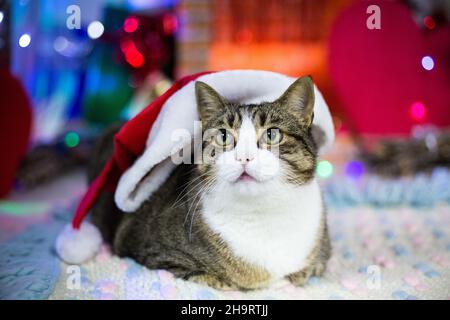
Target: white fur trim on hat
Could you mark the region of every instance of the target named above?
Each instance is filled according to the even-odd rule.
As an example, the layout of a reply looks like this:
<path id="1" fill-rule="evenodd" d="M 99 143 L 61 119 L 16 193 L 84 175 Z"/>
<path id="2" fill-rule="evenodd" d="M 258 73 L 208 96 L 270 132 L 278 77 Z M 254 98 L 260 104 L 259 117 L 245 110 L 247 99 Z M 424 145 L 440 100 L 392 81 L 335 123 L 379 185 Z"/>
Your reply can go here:
<path id="1" fill-rule="evenodd" d="M 265 101 L 273 101 L 280 97 L 285 91 L 296 79 L 280 74 L 268 71 L 246 70 L 233 70 L 213 73 L 204 75 L 186 85 L 171 96 L 164 105 L 153 126 L 148 138 L 145 151 L 125 173 L 120 178 L 115 194 L 115 202 L 120 209 L 126 212 L 133 212 L 164 182 L 175 166 L 170 161 L 166 161 L 174 152 L 182 149 L 183 145 L 172 141 L 172 133 L 178 129 L 188 130 L 193 136 L 194 130 L 194 121 L 198 120 L 198 116 L 195 92 L 195 81 L 201 81 L 207 83 L 229 101 L 244 103 L 259 103 Z M 334 139 L 334 127 L 329 109 L 319 90 L 315 87 L 314 119 L 312 123 L 324 132 L 324 138 L 322 143 L 319 147 L 319 153 L 323 154 L 331 145 Z"/>
<path id="2" fill-rule="evenodd" d="M 56 250 L 60 258 L 68 264 L 80 264 L 94 257 L 98 251 L 102 243 L 102 238 L 100 232 L 95 226 L 88 222 L 83 222 L 78 230 L 73 228 L 71 224 L 66 225 L 58 236 L 56 242 Z"/>

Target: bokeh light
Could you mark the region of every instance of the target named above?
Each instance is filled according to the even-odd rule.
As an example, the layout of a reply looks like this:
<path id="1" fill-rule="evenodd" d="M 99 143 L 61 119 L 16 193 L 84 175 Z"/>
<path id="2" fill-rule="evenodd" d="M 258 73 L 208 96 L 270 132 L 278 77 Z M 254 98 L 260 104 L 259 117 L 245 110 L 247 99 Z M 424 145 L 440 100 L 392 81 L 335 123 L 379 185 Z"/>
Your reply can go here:
<path id="1" fill-rule="evenodd" d="M 145 62 L 144 56 L 141 53 L 137 48 L 135 44 L 132 40 L 127 40 L 121 43 L 121 49 L 125 57 L 125 59 L 131 66 L 135 68 L 139 68 L 143 66 Z"/>
<path id="2" fill-rule="evenodd" d="M 65 135 L 64 141 L 67 147 L 72 148 L 78 146 L 80 140 L 79 135 L 75 132 L 70 132 Z"/>
<path id="3" fill-rule="evenodd" d="M 48 203 L 38 202 L 27 202 L 19 201 L 21 202 L 11 201 L 6 201 L 0 200 L 0 212 L 5 213 L 12 216 L 23 217 L 29 216 L 41 213 L 46 211 L 50 209 L 50 205 Z"/>
<path id="4" fill-rule="evenodd" d="M 433 58 L 429 56 L 424 56 L 421 61 L 423 68 L 429 71 L 433 69 L 435 64 Z"/>
<path id="5" fill-rule="evenodd" d="M 414 102 L 410 107 L 410 116 L 413 120 L 418 121 L 422 121 L 425 119 L 426 115 L 426 110 L 425 106 L 422 102 L 418 101 L 416 102 Z"/>
<path id="6" fill-rule="evenodd" d="M 172 14 L 166 14 L 163 19 L 163 27 L 165 34 L 172 34 L 176 32 L 178 28 L 178 20 L 176 16 Z"/>
<path id="7" fill-rule="evenodd" d="M 1 10 L 0 13 L 0 22 L 1 24 L 4 18 L 4 14 Z"/>
<path id="8" fill-rule="evenodd" d="M 427 29 L 431 30 L 435 28 L 436 24 L 434 19 L 430 16 L 426 16 L 423 21 L 424 24 Z"/>
<path id="9" fill-rule="evenodd" d="M 31 42 L 31 36 L 28 34 L 23 34 L 19 39 L 19 46 L 23 48 L 24 48 L 29 46 Z"/>
<path id="10" fill-rule="evenodd" d="M 330 177 L 333 173 L 333 166 L 329 161 L 323 160 L 318 162 L 316 170 L 318 176 L 322 178 L 326 178 Z"/>
<path id="11" fill-rule="evenodd" d="M 66 38 L 62 36 L 58 36 L 55 40 L 53 46 L 55 50 L 56 51 L 60 53 L 67 49 L 68 45 L 69 47 L 69 42 Z"/>
<path id="12" fill-rule="evenodd" d="M 128 33 L 132 33 L 136 31 L 137 30 L 139 26 L 139 22 L 138 18 L 131 16 L 127 18 L 126 18 L 124 22 L 123 27 L 124 31 Z"/>
<path id="13" fill-rule="evenodd" d="M 155 93 L 159 96 L 165 93 L 171 86 L 171 85 L 170 81 L 163 79 L 159 81 L 155 84 Z"/>
<path id="14" fill-rule="evenodd" d="M 364 174 L 365 170 L 364 165 L 362 162 L 356 161 L 349 161 L 345 167 L 345 171 L 346 175 L 352 178 L 358 179 L 359 178 Z"/>
<path id="15" fill-rule="evenodd" d="M 101 37 L 104 32 L 104 28 L 103 24 L 99 21 L 94 21 L 90 23 L 87 30 L 88 36 L 92 39 L 97 39 Z"/>

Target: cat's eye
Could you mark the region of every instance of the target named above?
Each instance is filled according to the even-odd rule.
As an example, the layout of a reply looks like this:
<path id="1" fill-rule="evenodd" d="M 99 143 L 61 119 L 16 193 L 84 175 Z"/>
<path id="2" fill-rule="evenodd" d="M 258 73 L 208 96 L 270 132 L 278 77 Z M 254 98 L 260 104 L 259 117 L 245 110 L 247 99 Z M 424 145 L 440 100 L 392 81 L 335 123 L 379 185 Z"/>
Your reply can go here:
<path id="1" fill-rule="evenodd" d="M 219 129 L 219 131 L 215 139 L 216 144 L 220 146 L 225 147 L 232 145 L 234 142 L 234 137 L 231 132 L 225 129 Z"/>
<path id="2" fill-rule="evenodd" d="M 280 143 L 283 137 L 283 135 L 282 131 L 278 128 L 273 127 L 264 131 L 261 137 L 261 142 L 267 145 L 275 145 Z"/>

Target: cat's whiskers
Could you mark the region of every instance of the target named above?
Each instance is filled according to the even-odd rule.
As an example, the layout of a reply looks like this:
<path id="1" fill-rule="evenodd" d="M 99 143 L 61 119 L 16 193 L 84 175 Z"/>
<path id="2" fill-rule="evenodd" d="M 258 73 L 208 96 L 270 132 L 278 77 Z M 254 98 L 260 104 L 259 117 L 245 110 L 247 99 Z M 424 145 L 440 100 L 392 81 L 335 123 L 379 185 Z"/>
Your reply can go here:
<path id="1" fill-rule="evenodd" d="M 187 196 L 200 185 L 203 181 L 203 180 L 197 181 L 200 179 L 208 175 L 209 173 L 207 172 L 202 174 L 190 181 L 185 184 L 183 189 L 180 192 L 174 203 L 172 204 L 171 208 L 177 208 L 177 205 L 181 205 L 182 204 L 182 200 Z M 192 187 L 187 192 L 183 192 L 190 187 Z M 193 187 L 192 184 L 195 183 Z"/>
<path id="2" fill-rule="evenodd" d="M 204 188 L 204 186 L 202 186 L 196 193 L 193 197 L 188 199 L 187 202 L 190 202 L 190 204 L 184 220 L 184 223 L 185 225 L 188 220 L 188 218 L 191 211 L 191 209 L 193 205 L 197 198 L 203 190 Z"/>
<path id="3" fill-rule="evenodd" d="M 216 179 L 211 179 L 211 180 L 203 189 L 203 191 L 198 200 L 193 211 L 192 212 L 190 226 L 189 237 L 190 241 L 192 237 L 192 229 L 195 216 L 195 214 L 197 211 L 198 206 L 202 200 L 205 195 L 205 194 L 209 193 L 214 185 L 214 181 L 215 183 Z"/>
<path id="4" fill-rule="evenodd" d="M 203 179 L 189 190 L 186 194 L 188 197 L 191 193 L 196 191 L 195 195 L 186 199 L 186 203 L 190 203 L 189 208 L 184 221 L 184 224 L 186 224 L 189 214 L 193 205 L 198 197 L 205 189 L 208 185 L 209 181 L 208 179 L 214 178 L 206 174 L 201 175 L 207 177 Z M 202 186 L 199 185 L 203 184 L 205 184 Z M 199 186 L 201 187 L 198 189 Z"/>
<path id="5" fill-rule="evenodd" d="M 187 192 L 185 196 L 189 195 L 191 192 L 196 191 L 195 195 L 194 196 L 187 199 L 186 201 L 191 203 L 191 205 L 190 205 L 184 221 L 184 225 L 186 223 L 189 215 L 190 209 L 192 205 L 193 202 L 202 191 L 204 187 L 205 186 L 201 186 L 199 190 L 197 187 L 200 186 L 203 182 L 204 184 L 207 179 L 207 177 L 204 181 L 203 179 L 194 186 Z"/>
<path id="6" fill-rule="evenodd" d="M 202 176 L 206 175 L 208 173 L 204 173 L 200 175 L 187 182 L 180 186 L 183 188 L 179 193 L 175 201 L 172 205 L 172 208 L 176 207 L 175 206 L 182 198 L 181 196 L 185 197 L 188 192 L 189 194 L 189 190 L 187 193 L 184 193 L 185 190 L 189 188 L 192 184 L 199 180 Z M 189 171 L 189 174 L 192 174 L 196 169 L 194 168 Z"/>
<path id="7" fill-rule="evenodd" d="M 186 223 L 188 217 L 194 203 L 201 193 L 205 190 L 209 183 L 208 178 L 211 179 L 211 177 L 207 177 L 207 178 L 196 184 L 196 186 L 192 187 L 189 192 L 191 192 L 195 190 L 199 186 L 201 187 L 195 191 L 197 191 L 194 196 L 186 200 L 190 203 L 190 204 L 184 223 Z M 200 186 L 203 182 L 205 184 L 202 186 Z"/>
<path id="8" fill-rule="evenodd" d="M 192 229 L 196 211 L 205 194 L 206 194 L 211 191 L 211 189 L 216 181 L 216 177 L 210 177 L 209 180 L 205 179 L 206 183 L 202 186 L 200 188 L 192 200 L 185 218 L 185 222 L 183 223 L 186 223 L 189 216 L 191 213 L 191 218 L 189 230 L 189 239 L 191 239 L 192 233 Z"/>

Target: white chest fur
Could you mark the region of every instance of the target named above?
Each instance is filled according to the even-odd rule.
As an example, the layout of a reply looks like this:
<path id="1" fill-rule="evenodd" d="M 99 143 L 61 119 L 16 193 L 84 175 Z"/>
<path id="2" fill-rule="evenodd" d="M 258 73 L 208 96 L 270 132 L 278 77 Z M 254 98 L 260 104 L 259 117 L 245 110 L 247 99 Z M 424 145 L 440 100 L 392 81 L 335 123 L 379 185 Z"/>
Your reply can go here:
<path id="1" fill-rule="evenodd" d="M 321 218 L 323 211 L 320 189 L 315 180 L 302 187 L 283 184 L 274 187 L 275 192 L 269 192 L 264 196 L 251 199 L 242 197 L 237 197 L 235 193 L 227 193 L 225 189 L 204 198 L 202 214 L 209 227 L 218 234 L 229 246 L 235 255 L 250 263 L 263 267 L 271 274 L 274 280 L 300 270 L 304 267 L 308 256 L 316 243 Z"/>

